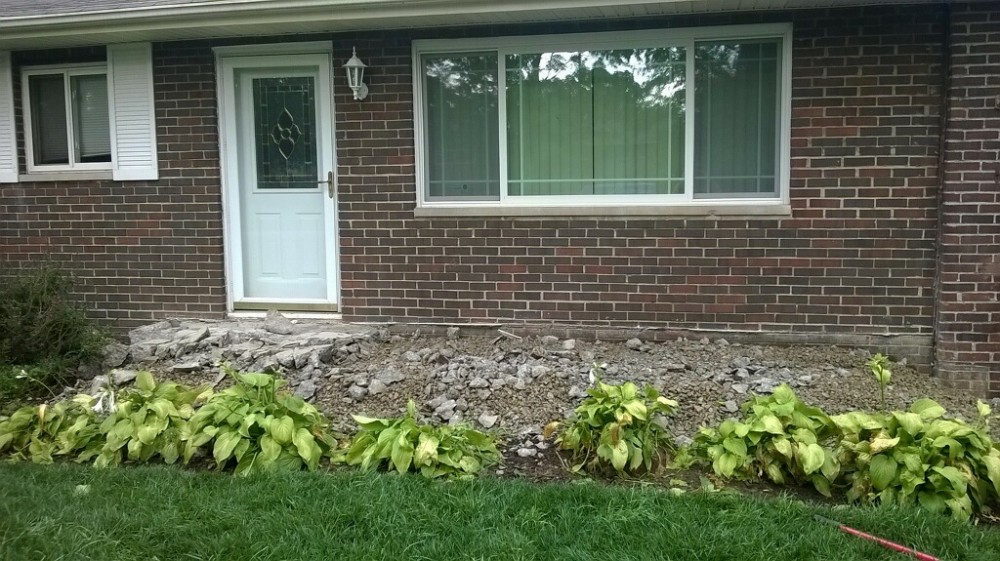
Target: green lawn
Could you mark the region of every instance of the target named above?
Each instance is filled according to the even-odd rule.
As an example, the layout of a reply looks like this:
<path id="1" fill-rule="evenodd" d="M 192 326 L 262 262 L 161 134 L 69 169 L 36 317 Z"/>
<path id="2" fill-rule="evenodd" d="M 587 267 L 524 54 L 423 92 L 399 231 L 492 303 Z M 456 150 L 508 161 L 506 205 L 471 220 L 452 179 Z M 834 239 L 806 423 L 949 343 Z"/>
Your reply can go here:
<path id="1" fill-rule="evenodd" d="M 0 559 L 14 561 L 49 560 L 256 560 L 617 560 L 900 560 L 906 558 L 812 521 L 812 514 L 821 513 L 949 560 L 996 561 L 1000 556 L 1000 530 L 973 527 L 916 511 L 857 509 L 823 509 L 786 500 L 764 502 L 722 493 L 691 493 L 677 498 L 652 488 L 602 486 L 598 484 L 544 485 L 488 479 L 456 483 L 429 482 L 415 476 L 359 475 L 353 472 L 278 475 L 245 479 L 225 475 L 164 468 L 92 469 L 69 465 L 0 464 Z M 87 493 L 77 491 L 77 485 L 90 485 Z"/>

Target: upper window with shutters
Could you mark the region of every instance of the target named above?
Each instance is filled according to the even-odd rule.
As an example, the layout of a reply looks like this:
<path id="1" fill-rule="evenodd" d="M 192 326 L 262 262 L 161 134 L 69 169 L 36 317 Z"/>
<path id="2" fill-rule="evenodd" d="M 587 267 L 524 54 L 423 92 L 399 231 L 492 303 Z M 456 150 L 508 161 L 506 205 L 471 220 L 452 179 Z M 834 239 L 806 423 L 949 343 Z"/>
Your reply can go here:
<path id="1" fill-rule="evenodd" d="M 22 72 L 25 142 L 28 172 L 112 169 L 109 106 L 106 64 L 57 67 L 43 67 L 25 68 Z"/>
<path id="2" fill-rule="evenodd" d="M 672 212 L 681 207 L 749 209 L 787 205 L 789 163 L 791 24 L 761 25 L 522 37 L 416 41 L 414 56 L 417 111 L 419 205 L 424 209 L 447 208 L 486 213 L 517 208 L 539 213 L 572 207 L 585 212 L 622 206 L 654 214 L 657 206 Z"/>
<path id="3" fill-rule="evenodd" d="M 78 64 L 38 65 L 18 64 L 18 60 L 45 60 L 49 53 L 14 53 L 0 50 L 0 183 L 15 183 L 22 181 L 94 180 L 111 179 L 118 181 L 158 179 L 158 169 L 152 47 L 150 43 L 124 43 L 107 45 L 105 61 Z M 19 96 L 20 118 L 15 117 L 15 76 L 20 78 Z"/>

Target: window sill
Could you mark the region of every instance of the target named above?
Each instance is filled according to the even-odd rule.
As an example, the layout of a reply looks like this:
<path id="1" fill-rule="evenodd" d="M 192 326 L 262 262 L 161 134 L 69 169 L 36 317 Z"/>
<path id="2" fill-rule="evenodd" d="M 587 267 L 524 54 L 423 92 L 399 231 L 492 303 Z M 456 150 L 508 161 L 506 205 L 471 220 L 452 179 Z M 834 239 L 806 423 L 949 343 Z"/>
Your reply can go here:
<path id="1" fill-rule="evenodd" d="M 653 205 L 585 206 L 476 206 L 448 207 L 432 206 L 416 207 L 413 212 L 415 217 L 558 217 L 597 216 L 610 217 L 643 216 L 674 217 L 788 217 L 792 214 L 790 204 L 776 202 L 765 204 L 715 204 L 669 205 L 657 206 Z"/>
<path id="2" fill-rule="evenodd" d="M 111 170 L 89 170 L 87 171 L 44 172 L 40 172 L 21 174 L 17 177 L 19 182 L 48 182 L 71 181 L 87 181 L 110 180 L 114 178 Z"/>

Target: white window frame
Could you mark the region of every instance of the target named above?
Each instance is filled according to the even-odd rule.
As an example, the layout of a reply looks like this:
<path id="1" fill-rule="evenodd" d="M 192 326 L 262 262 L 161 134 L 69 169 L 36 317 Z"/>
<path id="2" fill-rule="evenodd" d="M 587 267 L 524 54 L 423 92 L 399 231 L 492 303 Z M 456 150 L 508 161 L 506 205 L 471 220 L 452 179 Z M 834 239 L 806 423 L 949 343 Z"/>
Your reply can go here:
<path id="1" fill-rule="evenodd" d="M 571 34 L 414 41 L 412 52 L 414 100 L 415 168 L 417 183 L 417 209 L 432 214 L 435 209 L 467 210 L 474 214 L 512 209 L 551 211 L 556 214 L 586 213 L 588 209 L 635 209 L 644 214 L 687 209 L 711 214 L 716 209 L 734 208 L 745 214 L 788 214 L 789 209 L 792 37 L 792 23 L 769 24 Z M 686 90 L 684 194 L 509 196 L 506 126 L 506 75 L 504 63 L 506 55 L 536 53 L 541 49 L 556 49 L 568 51 L 624 49 L 638 47 L 656 48 L 682 47 L 686 49 Z M 694 57 L 696 41 L 748 40 L 777 38 L 782 39 L 778 134 L 777 195 L 762 197 L 749 196 L 710 198 L 694 196 L 695 78 Z M 424 55 L 460 53 L 465 52 L 496 52 L 498 59 L 498 87 L 500 194 L 499 200 L 427 200 L 428 182 L 424 87 L 425 79 L 421 60 Z"/>
<path id="2" fill-rule="evenodd" d="M 108 67 L 106 63 L 86 64 L 52 65 L 25 67 L 21 73 L 22 99 L 26 162 L 28 174 L 37 173 L 112 170 L 114 156 L 114 146 L 112 145 L 111 161 L 106 162 L 91 162 L 87 163 L 75 162 L 75 141 L 73 126 L 71 77 L 85 75 L 103 75 L 107 81 Z M 67 120 L 68 164 L 36 164 L 34 160 L 34 151 L 32 121 L 32 110 L 29 89 L 29 77 L 40 75 L 56 75 L 61 73 L 64 79 L 65 107 Z M 114 114 L 111 105 L 112 94 L 110 84 L 108 89 L 109 105 L 109 120 Z M 109 123 L 109 135 L 113 131 Z"/>

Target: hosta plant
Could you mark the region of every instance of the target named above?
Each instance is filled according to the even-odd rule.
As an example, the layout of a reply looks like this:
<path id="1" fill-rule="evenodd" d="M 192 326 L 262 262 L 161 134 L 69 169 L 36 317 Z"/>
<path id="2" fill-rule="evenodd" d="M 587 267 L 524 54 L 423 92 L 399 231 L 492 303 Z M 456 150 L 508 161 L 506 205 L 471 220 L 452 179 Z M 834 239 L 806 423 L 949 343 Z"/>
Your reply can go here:
<path id="1" fill-rule="evenodd" d="M 726 420 L 716 428 L 702 428 L 694 439 L 693 454 L 711 461 L 713 469 L 719 476 L 752 479 L 764 477 L 777 484 L 810 483 L 822 494 L 829 496 L 840 471 L 840 466 L 830 447 L 836 435 L 836 428 L 824 412 L 801 401 L 787 385 L 781 385 L 769 396 L 755 396 L 741 407 L 744 415 L 740 420 Z"/>
<path id="2" fill-rule="evenodd" d="M 572 455 L 572 471 L 584 469 L 597 470 L 610 466 L 618 473 L 648 471 L 664 466 L 673 448 L 672 437 L 664 418 L 673 413 L 678 406 L 677 402 L 661 396 L 655 388 L 647 387 L 641 392 L 634 383 L 629 382 L 619 385 L 606 384 L 598 379 L 594 387 L 587 390 L 588 396 L 575 410 L 569 421 L 550 423 L 545 429 L 546 437 L 556 434 L 556 446 Z"/>
<path id="3" fill-rule="evenodd" d="M 887 387 L 891 380 L 891 371 L 889 367 L 889 361 L 888 357 L 880 353 L 876 353 L 867 363 L 875 379 L 879 386 L 880 392 L 880 402 L 882 410 L 886 410 L 886 405 L 885 394 Z"/>
<path id="4" fill-rule="evenodd" d="M 191 387 L 171 382 L 157 383 L 149 372 L 141 372 L 137 375 L 135 387 L 119 391 L 113 410 L 101 423 L 100 430 L 105 436 L 105 442 L 95 461 L 95 466 L 100 467 L 119 465 L 124 461 L 145 462 L 158 458 L 169 464 L 175 463 L 182 455 L 183 445 L 180 437 L 197 406 L 208 398 L 212 392 L 206 387 Z"/>
<path id="5" fill-rule="evenodd" d="M 435 426 L 418 422 L 415 403 L 411 399 L 408 403 L 405 416 L 389 419 L 382 419 L 359 416 L 352 416 L 360 429 L 354 438 L 346 456 L 347 464 L 360 466 L 366 472 L 381 467 L 403 473 L 411 471 L 418 472 L 428 478 L 448 477 L 453 478 L 471 477 L 484 468 L 497 462 L 499 455 L 494 437 L 462 424 L 454 426 Z"/>
<path id="6" fill-rule="evenodd" d="M 234 468 L 236 473 L 242 475 L 279 469 L 298 470 L 304 467 L 313 470 L 317 468 L 322 457 L 336 447 L 336 441 L 329 430 L 329 422 L 315 407 L 284 389 L 285 381 L 269 374 L 259 373 L 240 373 L 223 366 L 224 372 L 234 379 L 234 385 L 212 396 L 191 418 L 182 431 L 184 461 L 188 462 L 201 447 L 209 447 L 218 469 Z"/>
<path id="7" fill-rule="evenodd" d="M 16 411 L 8 419 L 0 418 L 0 455 L 8 455 L 15 459 L 30 460 L 37 463 L 51 463 L 56 456 L 73 457 L 82 461 L 92 459 L 101 449 L 104 442 L 104 435 L 99 429 L 100 422 L 93 409 L 94 398 L 82 394 L 73 399 L 56 403 L 24 407 Z"/>
<path id="8" fill-rule="evenodd" d="M 849 485 L 847 495 L 852 501 L 875 502 L 890 504 L 916 504 L 930 511 L 949 514 L 958 519 L 968 519 L 972 513 L 1000 507 L 1000 450 L 992 442 L 986 428 L 991 410 L 985 403 L 979 402 L 979 422 L 973 426 L 960 420 L 945 418 L 945 409 L 931 399 L 920 399 L 908 411 L 885 414 L 848 413 L 831 418 L 842 434 L 836 453 L 845 470 L 845 483 Z"/>

